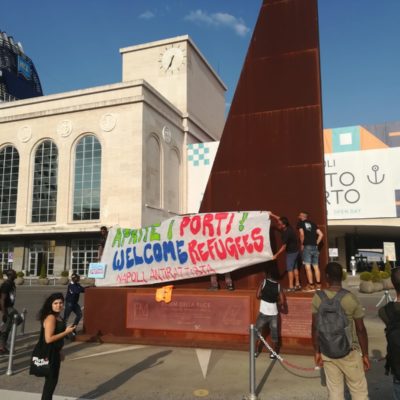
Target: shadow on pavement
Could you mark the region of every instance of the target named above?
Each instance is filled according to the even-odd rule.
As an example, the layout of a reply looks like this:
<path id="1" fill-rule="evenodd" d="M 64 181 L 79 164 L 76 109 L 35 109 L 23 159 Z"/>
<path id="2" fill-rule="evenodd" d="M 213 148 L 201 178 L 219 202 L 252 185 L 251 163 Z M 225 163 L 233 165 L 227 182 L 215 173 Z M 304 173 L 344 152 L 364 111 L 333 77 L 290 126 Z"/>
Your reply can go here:
<path id="1" fill-rule="evenodd" d="M 94 389 L 81 395 L 78 399 L 95 399 L 103 395 L 116 389 L 137 374 L 147 369 L 152 368 L 163 363 L 163 360 L 157 361 L 161 358 L 166 356 L 172 352 L 172 350 L 168 350 L 153 354 L 142 361 L 129 368 L 122 372 L 105 382 L 99 385 Z"/>
<path id="2" fill-rule="evenodd" d="M 257 387 L 255 391 L 257 395 L 259 395 L 263 388 L 272 370 L 275 365 L 277 360 L 272 360 L 272 361 L 267 369 L 264 374 Z"/>

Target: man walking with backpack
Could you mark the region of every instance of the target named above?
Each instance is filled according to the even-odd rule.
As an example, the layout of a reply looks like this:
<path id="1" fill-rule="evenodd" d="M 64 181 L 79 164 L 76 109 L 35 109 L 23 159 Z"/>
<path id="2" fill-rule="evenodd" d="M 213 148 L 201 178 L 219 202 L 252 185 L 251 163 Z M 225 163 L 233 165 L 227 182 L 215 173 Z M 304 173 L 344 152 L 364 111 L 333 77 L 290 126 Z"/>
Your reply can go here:
<path id="1" fill-rule="evenodd" d="M 363 321 L 364 313 L 358 298 L 350 292 L 342 288 L 342 277 L 343 273 L 342 266 L 335 262 L 329 262 L 326 267 L 326 277 L 328 285 L 327 289 L 316 292 L 312 300 L 312 335 L 316 365 L 324 367 L 328 391 L 330 400 L 344 400 L 344 383 L 346 383 L 353 400 L 368 400 L 368 390 L 365 373 L 370 367 L 370 362 L 368 356 L 368 339 L 366 329 Z"/>
<path id="2" fill-rule="evenodd" d="M 387 374 L 390 372 L 393 376 L 393 400 L 400 400 L 400 268 L 398 267 L 392 270 L 391 279 L 396 292 L 396 300 L 387 304 L 379 310 L 379 317 L 382 319 L 386 326 L 387 352 L 385 369 Z"/>

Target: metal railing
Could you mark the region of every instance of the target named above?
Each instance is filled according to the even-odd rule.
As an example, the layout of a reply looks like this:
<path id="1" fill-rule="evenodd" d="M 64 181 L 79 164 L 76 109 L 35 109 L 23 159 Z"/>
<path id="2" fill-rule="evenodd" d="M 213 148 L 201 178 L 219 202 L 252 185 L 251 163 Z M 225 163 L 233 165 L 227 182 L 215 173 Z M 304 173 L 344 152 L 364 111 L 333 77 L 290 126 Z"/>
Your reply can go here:
<path id="1" fill-rule="evenodd" d="M 21 330 L 20 334 L 23 335 L 25 334 L 25 323 L 27 311 L 25 307 L 21 314 L 15 313 L 13 316 L 11 335 L 10 346 L 9 352 L 8 367 L 6 373 L 6 375 L 11 376 L 13 373 L 13 363 L 14 359 L 15 347 L 17 332 L 17 327 L 20 323 L 21 325 Z"/>

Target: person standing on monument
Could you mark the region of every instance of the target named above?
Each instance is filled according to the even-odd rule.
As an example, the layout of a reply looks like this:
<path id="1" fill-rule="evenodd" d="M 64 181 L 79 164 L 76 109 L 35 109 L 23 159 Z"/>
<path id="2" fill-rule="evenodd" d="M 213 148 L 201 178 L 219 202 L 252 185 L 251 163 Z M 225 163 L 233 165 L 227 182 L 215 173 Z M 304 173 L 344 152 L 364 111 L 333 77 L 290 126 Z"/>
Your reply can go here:
<path id="1" fill-rule="evenodd" d="M 319 251 L 318 247 L 321 242 L 323 237 L 323 233 L 317 226 L 317 225 L 308 219 L 308 212 L 301 211 L 298 217 L 299 220 L 297 226 L 299 232 L 303 263 L 304 262 L 308 283 L 304 291 L 313 291 L 321 289 L 321 283 L 319 265 Z M 315 274 L 316 285 L 314 285 L 313 271 L 312 266 Z"/>
<path id="2" fill-rule="evenodd" d="M 98 247 L 98 262 L 101 262 L 101 260 L 104 250 L 106 242 L 108 235 L 108 230 L 106 226 L 102 226 L 100 229 L 100 234 L 101 236 Z"/>
<path id="3" fill-rule="evenodd" d="M 215 291 L 219 290 L 219 286 L 217 274 L 214 274 L 210 275 L 210 284 L 211 282 L 209 289 L 211 291 Z M 232 291 L 234 290 L 233 282 L 231 276 L 231 275 L 229 272 L 224 274 L 225 282 L 225 286 L 227 290 Z"/>
<path id="4" fill-rule="evenodd" d="M 279 249 L 273 256 L 274 261 L 278 256 L 284 252 L 286 252 L 286 269 L 288 273 L 288 277 L 289 285 L 288 291 L 292 292 L 296 290 L 301 290 L 301 288 L 297 263 L 299 254 L 299 250 L 298 239 L 294 229 L 290 226 L 288 218 L 284 216 L 280 217 L 270 212 L 270 217 L 275 219 L 278 223 L 278 228 L 281 232 L 282 245 Z"/>

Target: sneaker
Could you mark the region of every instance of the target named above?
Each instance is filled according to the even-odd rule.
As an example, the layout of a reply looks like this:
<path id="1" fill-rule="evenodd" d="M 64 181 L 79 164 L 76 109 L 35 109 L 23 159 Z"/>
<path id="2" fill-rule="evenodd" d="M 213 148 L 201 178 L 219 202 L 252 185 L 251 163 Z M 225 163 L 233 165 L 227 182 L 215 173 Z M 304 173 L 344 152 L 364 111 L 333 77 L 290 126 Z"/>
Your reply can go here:
<path id="1" fill-rule="evenodd" d="M 269 357 L 271 359 L 277 359 L 277 356 L 271 353 Z"/>
<path id="2" fill-rule="evenodd" d="M 307 284 L 307 286 L 302 290 L 305 292 L 312 292 L 316 290 L 314 284 Z"/>
<path id="3" fill-rule="evenodd" d="M 254 354 L 254 357 L 257 358 L 258 358 L 258 357 L 260 354 L 259 350 L 258 352 L 257 350 Z"/>
<path id="4" fill-rule="evenodd" d="M 316 283 L 316 290 L 322 290 L 322 285 L 320 283 Z"/>
<path id="5" fill-rule="evenodd" d="M 301 291 L 302 289 L 301 285 L 296 285 L 295 287 L 295 291 Z"/>
<path id="6" fill-rule="evenodd" d="M 226 289 L 229 291 L 234 291 L 234 287 L 233 284 L 230 284 L 226 286 Z"/>
<path id="7" fill-rule="evenodd" d="M 294 292 L 295 290 L 295 288 L 288 288 L 283 291 L 287 292 Z"/>

